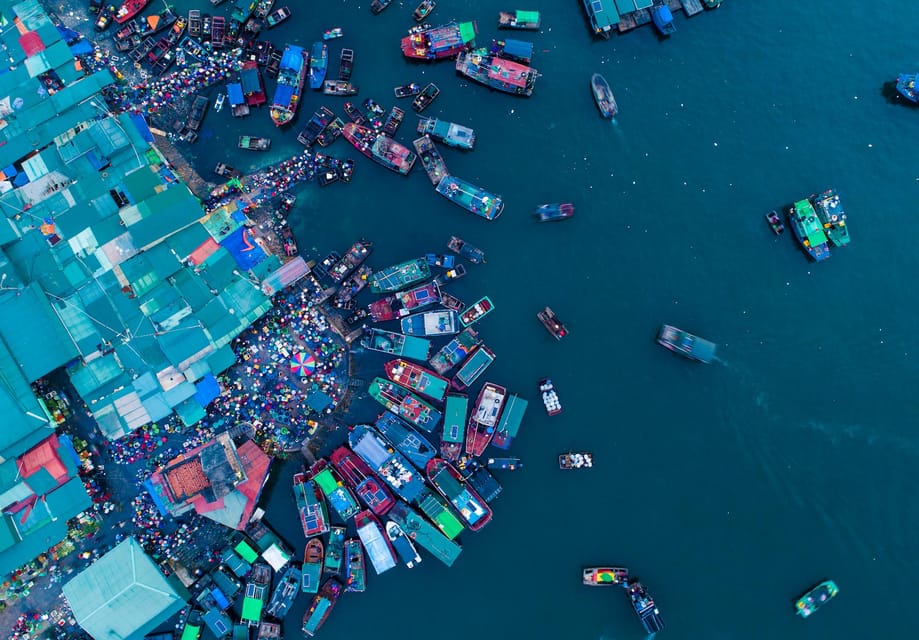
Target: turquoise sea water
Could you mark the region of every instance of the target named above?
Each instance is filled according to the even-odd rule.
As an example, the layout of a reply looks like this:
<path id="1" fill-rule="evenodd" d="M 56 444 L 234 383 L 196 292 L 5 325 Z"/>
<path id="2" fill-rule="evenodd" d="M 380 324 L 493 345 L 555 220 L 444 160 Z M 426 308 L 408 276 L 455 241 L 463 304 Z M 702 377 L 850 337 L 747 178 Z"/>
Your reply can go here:
<path id="1" fill-rule="evenodd" d="M 498 310 L 481 323 L 481 332 L 498 357 L 486 376 L 531 399 L 530 411 L 512 452 L 525 460 L 525 470 L 500 476 L 506 491 L 495 501 L 495 521 L 478 534 L 463 534 L 464 553 L 450 570 L 428 556 L 419 568 L 370 577 L 368 593 L 344 595 L 321 633 L 322 638 L 559 638 L 630 639 L 644 635 L 622 592 L 581 587 L 581 566 L 620 563 L 639 576 L 656 598 L 667 625 L 661 637 L 690 640 L 909 637 L 919 625 L 911 591 L 919 564 L 915 534 L 919 511 L 913 484 L 919 455 L 916 379 L 919 161 L 919 111 L 892 99 L 883 84 L 919 65 L 915 34 L 919 5 L 882 6 L 859 2 L 727 2 L 690 20 L 677 15 L 677 34 L 662 42 L 648 26 L 606 42 L 591 40 L 579 0 L 523 5 L 543 11 L 543 31 L 516 35 L 537 43 L 533 64 L 542 74 L 531 99 L 516 99 L 461 80 L 449 61 L 421 65 L 403 59 L 398 46 L 415 4 L 394 4 L 378 17 L 354 2 L 311 3 L 268 37 L 307 46 L 328 27 L 343 26 L 346 37 L 330 42 L 334 75 L 342 45 L 357 52 L 353 80 L 369 96 L 389 107 L 395 84 L 435 81 L 443 92 L 427 113 L 474 127 L 478 137 L 475 152 L 442 151 L 451 172 L 502 194 L 508 206 L 492 224 L 475 218 L 438 196 L 419 167 L 406 179 L 376 166 L 339 140 L 328 152 L 357 160 L 352 184 L 302 189 L 293 223 L 304 252 L 344 251 L 359 236 L 376 242 L 370 265 L 379 268 L 429 251 L 442 252 L 451 233 L 485 248 L 489 260 L 449 290 L 468 302 L 488 293 Z M 291 131 L 279 135 L 264 111 L 241 121 L 210 111 L 193 152 L 203 176 L 220 160 L 247 170 L 298 151 L 295 134 L 321 103 L 342 114 L 341 99 L 308 94 Z M 839 189 L 849 214 L 853 243 L 819 266 L 807 262 L 789 234 L 775 238 L 762 214 L 831 185 Z M 719 359 L 706 367 L 676 358 L 652 342 L 660 322 L 673 323 L 719 343 Z M 516 7 L 483 1 L 440 0 L 430 22 L 477 18 L 481 45 L 496 37 L 496 11 Z M 268 520 L 303 552 L 288 482 L 293 464 L 276 475 L 267 499 Z M 836 602 L 805 622 L 793 614 L 794 597 L 824 578 L 835 578 L 841 590 Z M 587 85 L 595 70 L 608 78 L 622 110 L 616 124 L 600 119 Z M 551 201 L 574 201 L 576 218 L 553 226 L 533 223 L 533 207 Z M 593 450 L 597 467 L 584 473 L 562 473 L 555 456 L 570 447 Z M 552 420 L 543 413 L 535 383 L 546 374 L 555 379 L 565 410 Z M 539 326 L 534 313 L 548 303 L 567 322 L 571 335 L 558 344 Z M 270 154 L 237 152 L 239 134 L 271 135 Z M 358 356 L 359 374 L 368 380 L 382 371 L 383 357 Z M 286 638 L 298 638 L 304 597 L 288 618 Z M 410 144 L 416 120 L 405 100 L 407 116 L 397 139 Z M 370 421 L 378 407 L 358 402 L 353 419 Z"/>

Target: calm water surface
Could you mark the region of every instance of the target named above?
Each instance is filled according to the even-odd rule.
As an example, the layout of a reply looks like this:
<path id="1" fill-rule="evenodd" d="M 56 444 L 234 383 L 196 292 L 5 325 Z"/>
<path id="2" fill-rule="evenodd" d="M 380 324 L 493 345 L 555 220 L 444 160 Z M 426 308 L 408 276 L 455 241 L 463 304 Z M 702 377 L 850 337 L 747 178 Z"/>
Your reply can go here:
<path id="1" fill-rule="evenodd" d="M 857 2 L 728 2 L 688 21 L 677 15 L 677 34 L 662 42 L 648 26 L 604 43 L 590 40 L 579 1 L 542 2 L 543 31 L 519 36 L 537 43 L 533 66 L 543 73 L 530 100 L 495 93 L 456 77 L 451 62 L 416 64 L 402 58 L 397 44 L 411 22 L 412 2 L 372 17 L 365 2 L 291 3 L 296 18 L 268 34 L 273 42 L 308 45 L 328 27 L 343 26 L 346 36 L 330 43 L 333 74 L 342 45 L 356 49 L 354 81 L 366 96 L 390 106 L 395 84 L 435 81 L 443 91 L 428 113 L 474 127 L 478 136 L 475 152 L 442 151 L 450 171 L 504 195 L 507 209 L 493 224 L 473 217 L 436 195 L 419 166 L 407 179 L 375 166 L 341 140 L 328 149 L 333 155 L 357 158 L 353 183 L 301 190 L 294 225 L 304 253 L 342 251 L 360 236 L 376 242 L 370 265 L 377 268 L 430 251 L 442 252 L 451 233 L 485 248 L 489 262 L 450 289 L 468 302 L 488 293 L 498 308 L 480 330 L 498 356 L 487 377 L 532 400 L 513 453 L 525 459 L 525 470 L 501 476 L 506 491 L 495 503 L 496 520 L 479 534 L 463 534 L 464 553 L 450 570 L 428 556 L 419 568 L 370 577 L 368 593 L 345 595 L 320 634 L 330 639 L 372 635 L 384 638 L 640 638 L 643 634 L 622 593 L 581 587 L 578 572 L 587 563 L 628 565 L 656 597 L 667 624 L 662 637 L 693 640 L 897 637 L 919 629 L 912 591 L 917 562 L 915 477 L 919 448 L 916 432 L 917 230 L 919 112 L 891 99 L 883 84 L 919 65 L 915 34 L 919 5 L 901 2 L 895 10 Z M 247 170 L 298 151 L 295 134 L 321 103 L 342 114 L 341 99 L 308 94 L 292 131 L 279 135 L 264 111 L 241 121 L 211 110 L 193 153 L 203 175 L 221 160 Z M 853 243 L 821 265 L 808 264 L 789 234 L 775 239 L 762 218 L 765 212 L 829 186 L 838 187 L 850 215 Z M 720 343 L 718 362 L 703 367 L 674 357 L 652 342 L 659 322 L 673 323 Z M 288 479 L 297 463 L 277 473 L 266 501 L 269 521 L 303 552 Z M 431 20 L 478 19 L 480 45 L 497 36 L 496 12 L 514 6 L 440 0 Z M 834 578 L 842 589 L 837 601 L 806 622 L 793 615 L 793 598 L 823 578 Z M 593 71 L 605 73 L 622 109 L 616 124 L 600 119 L 587 85 Z M 536 204 L 572 200 L 578 215 L 560 225 L 537 225 L 529 216 Z M 561 473 L 555 455 L 570 447 L 594 450 L 598 466 L 586 473 Z M 555 378 L 565 410 L 558 418 L 546 418 L 534 387 L 545 374 Z M 571 336 L 558 344 L 538 325 L 534 313 L 548 303 L 568 324 Z M 244 133 L 273 137 L 270 154 L 237 152 L 235 138 Z M 359 375 L 367 379 L 382 372 L 383 356 L 358 354 Z M 288 618 L 286 637 L 297 639 L 305 598 Z M 371 421 L 378 407 L 358 402 L 352 420 Z M 414 137 L 415 116 L 408 113 L 398 138 L 408 145 Z"/>

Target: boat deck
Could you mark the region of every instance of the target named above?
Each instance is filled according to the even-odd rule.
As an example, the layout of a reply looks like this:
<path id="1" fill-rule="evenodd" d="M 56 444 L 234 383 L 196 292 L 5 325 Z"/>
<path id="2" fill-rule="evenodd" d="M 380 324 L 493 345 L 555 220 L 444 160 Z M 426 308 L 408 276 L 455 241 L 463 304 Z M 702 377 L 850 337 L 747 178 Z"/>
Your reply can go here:
<path id="1" fill-rule="evenodd" d="M 496 433 L 491 443 L 500 449 L 508 449 L 516 436 L 522 423 L 524 415 L 528 405 L 528 401 L 520 397 L 515 394 L 511 394 L 508 398 L 500 420 L 496 428 Z"/>

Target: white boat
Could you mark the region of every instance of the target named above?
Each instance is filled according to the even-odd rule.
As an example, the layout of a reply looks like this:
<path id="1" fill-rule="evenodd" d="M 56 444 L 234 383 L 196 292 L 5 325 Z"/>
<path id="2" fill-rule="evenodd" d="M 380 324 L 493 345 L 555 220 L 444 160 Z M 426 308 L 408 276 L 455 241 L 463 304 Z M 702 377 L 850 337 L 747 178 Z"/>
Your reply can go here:
<path id="1" fill-rule="evenodd" d="M 223 107 L 226 96 L 226 94 L 219 94 L 215 103 L 215 111 L 221 111 Z"/>

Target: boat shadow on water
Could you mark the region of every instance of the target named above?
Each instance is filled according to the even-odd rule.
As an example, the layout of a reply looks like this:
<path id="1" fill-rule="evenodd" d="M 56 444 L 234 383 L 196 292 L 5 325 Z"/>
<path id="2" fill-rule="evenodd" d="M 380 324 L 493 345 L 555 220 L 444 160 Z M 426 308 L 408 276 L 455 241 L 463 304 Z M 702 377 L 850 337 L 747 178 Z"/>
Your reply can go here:
<path id="1" fill-rule="evenodd" d="M 911 102 L 911 101 L 903 97 L 896 89 L 897 81 L 888 81 L 883 83 L 879 92 L 888 104 L 896 104 L 904 106 L 908 108 L 919 109 L 919 104 Z"/>

